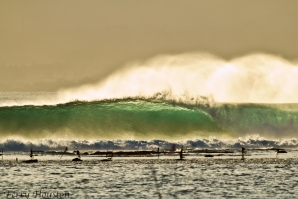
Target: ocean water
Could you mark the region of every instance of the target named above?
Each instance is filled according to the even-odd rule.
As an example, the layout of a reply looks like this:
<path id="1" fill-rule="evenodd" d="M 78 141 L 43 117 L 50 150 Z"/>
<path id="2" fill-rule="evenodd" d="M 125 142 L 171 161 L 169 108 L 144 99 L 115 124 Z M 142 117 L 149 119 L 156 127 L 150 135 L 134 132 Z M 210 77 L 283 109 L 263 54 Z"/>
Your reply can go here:
<path id="1" fill-rule="evenodd" d="M 235 104 L 212 103 L 207 100 L 197 102 L 192 104 L 155 98 L 132 98 L 86 101 L 73 100 L 62 103 L 54 103 L 58 93 L 0 93 L 0 147 L 10 151 L 27 150 L 32 147 L 36 150 L 61 150 L 67 146 L 72 149 L 79 149 L 83 150 L 92 149 L 143 149 L 170 148 L 172 144 L 192 148 L 239 148 L 243 146 L 247 148 L 267 148 L 271 147 L 292 148 L 297 147 L 298 111 L 298 104 Z"/>
<path id="2" fill-rule="evenodd" d="M 239 163 L 221 162 L 212 160 L 199 163 L 184 163 L 180 161 L 174 161 L 170 164 L 156 163 L 151 164 L 141 163 L 128 163 L 123 160 L 114 162 L 104 163 L 93 161 L 84 161 L 81 163 L 74 163 L 62 160 L 58 162 L 51 161 L 28 164 L 4 161 L 0 166 L 1 174 L 1 187 L 0 198 L 243 198 L 296 198 L 298 193 L 297 186 L 298 179 L 297 160 L 295 164 L 287 162 L 255 163 L 237 162 Z"/>
<path id="3" fill-rule="evenodd" d="M 0 93 L 0 148 L 4 150 L 3 160 L 0 165 L 1 198 L 129 198 L 220 198 L 224 197 L 239 198 L 295 198 L 298 192 L 297 155 L 298 104 L 216 103 L 204 97 L 191 103 L 157 97 L 138 97 L 85 101 L 76 99 L 65 101 L 61 100 L 58 93 Z M 201 154 L 184 154 L 187 160 L 194 158 L 194 162 L 171 161 L 167 163 L 154 161 L 149 162 L 157 156 L 139 157 L 120 157 L 108 163 L 99 162 L 104 157 L 82 156 L 83 163 L 71 163 L 72 155 L 66 155 L 60 161 L 60 154 L 48 154 L 47 151 L 63 151 L 66 146 L 71 151 L 79 150 L 83 151 L 157 150 L 158 146 L 161 150 L 171 148 L 174 143 L 178 151 L 182 145 L 185 149 L 194 150 L 206 149 L 211 150 L 232 149 L 232 154 L 219 155 L 206 162 L 200 160 L 207 159 Z M 31 147 L 40 163 L 26 164 L 20 161 L 28 159 Z M 241 147 L 247 148 L 247 162 L 232 162 L 241 158 L 240 153 Z M 148 159 L 149 163 L 124 162 L 133 159 Z M 275 148 L 285 148 L 289 153 L 276 155 Z M 177 159 L 178 155 L 174 157 L 165 155 L 161 159 Z M 269 159 L 267 164 L 256 160 Z"/>

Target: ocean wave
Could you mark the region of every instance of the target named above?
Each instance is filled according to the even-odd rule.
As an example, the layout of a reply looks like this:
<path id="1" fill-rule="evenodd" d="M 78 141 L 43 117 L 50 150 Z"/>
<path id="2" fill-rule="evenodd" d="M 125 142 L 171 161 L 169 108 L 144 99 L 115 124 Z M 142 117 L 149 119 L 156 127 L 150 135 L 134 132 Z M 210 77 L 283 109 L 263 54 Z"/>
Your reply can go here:
<path id="1" fill-rule="evenodd" d="M 270 138 L 289 138 L 297 135 L 298 123 L 298 106 L 294 104 L 283 105 L 257 104 L 219 104 L 211 106 L 208 104 L 198 104 L 194 105 L 172 102 L 168 102 L 161 100 L 144 100 L 127 98 L 129 99 L 108 100 L 89 102 L 79 101 L 51 106 L 24 106 L 0 107 L 0 139 L 4 139 L 14 137 L 19 137 L 25 139 L 88 139 L 92 140 L 97 139 L 133 139 L 140 140 L 159 139 L 172 140 L 185 138 L 190 139 L 202 138 L 211 136 L 231 138 L 235 138 L 245 136 L 251 134 L 258 134 Z"/>

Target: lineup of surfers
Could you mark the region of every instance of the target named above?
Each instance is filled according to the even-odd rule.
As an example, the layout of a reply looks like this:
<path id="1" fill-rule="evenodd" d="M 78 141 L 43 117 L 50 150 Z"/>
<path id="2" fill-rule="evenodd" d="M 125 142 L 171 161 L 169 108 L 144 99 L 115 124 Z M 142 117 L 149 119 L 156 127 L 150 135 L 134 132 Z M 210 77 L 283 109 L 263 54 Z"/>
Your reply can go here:
<path id="1" fill-rule="evenodd" d="M 34 159 L 34 156 L 32 148 L 31 147 L 30 153 L 29 155 L 31 159 L 27 160 L 23 160 L 22 162 L 27 163 L 34 163 L 39 161 L 36 159 Z M 82 161 L 81 156 L 79 150 L 74 151 L 74 153 L 78 156 L 75 158 L 71 161 L 78 162 Z M 113 152 L 109 152 L 109 153 L 106 153 L 106 158 L 101 160 L 102 161 L 112 161 L 113 156 Z M 183 155 L 183 146 L 182 146 L 180 151 L 179 152 L 179 159 L 177 160 L 184 160 L 185 157 Z M 169 155 L 172 155 L 173 153 L 177 153 L 175 144 L 173 144 L 169 153 Z M 241 160 L 245 160 L 245 156 L 246 152 L 244 147 L 242 147 L 241 152 Z M 276 158 L 277 158 L 279 153 L 287 153 L 287 151 L 283 149 L 278 149 L 280 148 L 276 149 Z M 68 151 L 68 147 L 66 147 L 60 158 L 60 160 L 67 151 Z M 158 160 L 161 153 L 159 147 L 158 148 L 157 150 Z M 213 155 L 205 155 L 205 157 L 213 157 Z M 2 157 L 2 161 L 3 159 L 3 148 L 2 150 L 2 154 L 0 154 Z M 17 161 L 18 161 L 17 157 L 16 160 Z M 107 155 L 109 154 L 109 156 Z"/>

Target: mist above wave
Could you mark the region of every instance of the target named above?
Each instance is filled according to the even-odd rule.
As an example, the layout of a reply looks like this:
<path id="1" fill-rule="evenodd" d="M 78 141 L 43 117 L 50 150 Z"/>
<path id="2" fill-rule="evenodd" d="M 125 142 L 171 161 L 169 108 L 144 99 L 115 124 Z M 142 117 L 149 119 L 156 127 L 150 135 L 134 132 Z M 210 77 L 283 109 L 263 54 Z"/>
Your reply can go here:
<path id="1" fill-rule="evenodd" d="M 168 100 L 190 103 L 195 103 L 204 96 L 217 102 L 242 103 L 298 103 L 298 64 L 294 62 L 289 61 L 278 56 L 259 53 L 242 56 L 227 61 L 213 55 L 204 53 L 186 53 L 188 54 L 158 56 L 145 62 L 136 62 L 128 64 L 123 68 L 115 72 L 103 81 L 93 85 L 85 85 L 77 88 L 62 90 L 59 98 L 65 101 L 70 101 L 75 99 L 88 101 L 95 100 L 136 97 L 142 97 L 147 98 L 155 96 Z"/>
<path id="2" fill-rule="evenodd" d="M 61 89 L 57 93 L 45 94 L 39 93 L 39 95 L 27 93 L 19 93 L 24 97 L 14 98 L 15 97 L 7 98 L 7 94 L 0 93 L 0 106 L 33 105 L 52 105 L 71 102 L 76 100 L 83 101 L 98 101 L 110 99 L 140 98 L 145 99 L 155 98 L 175 102 L 180 102 L 188 104 L 196 104 L 204 102 L 207 98 L 208 103 L 216 102 L 239 103 L 298 103 L 298 63 L 290 61 L 278 56 L 260 53 L 251 54 L 239 57 L 229 60 L 225 60 L 208 53 L 185 53 L 187 54 L 169 55 L 164 55 L 155 57 L 144 62 L 133 62 L 126 65 L 101 81 L 95 84 L 83 85 L 82 86 L 68 89 Z"/>

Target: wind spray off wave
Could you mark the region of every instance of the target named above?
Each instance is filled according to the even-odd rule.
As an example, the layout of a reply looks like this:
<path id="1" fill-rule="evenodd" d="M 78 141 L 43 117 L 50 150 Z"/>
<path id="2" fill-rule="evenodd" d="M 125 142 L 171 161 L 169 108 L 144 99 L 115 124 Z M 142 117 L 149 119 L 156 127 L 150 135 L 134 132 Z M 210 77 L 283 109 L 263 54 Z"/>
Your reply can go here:
<path id="1" fill-rule="evenodd" d="M 187 103 L 195 103 L 203 96 L 213 99 L 217 102 L 242 103 L 298 103 L 298 64 L 273 55 L 263 54 L 253 54 L 240 57 L 227 61 L 212 55 L 203 53 L 190 53 L 177 55 L 159 56 L 145 62 L 137 62 L 128 64 L 121 70 L 117 71 L 108 77 L 103 81 L 95 85 L 85 85 L 81 87 L 62 91 L 60 97 L 64 102 L 75 100 L 85 100 L 87 101 L 109 99 L 121 99 L 131 97 L 136 97 L 149 98 L 153 96 L 162 98 L 168 100 Z"/>

